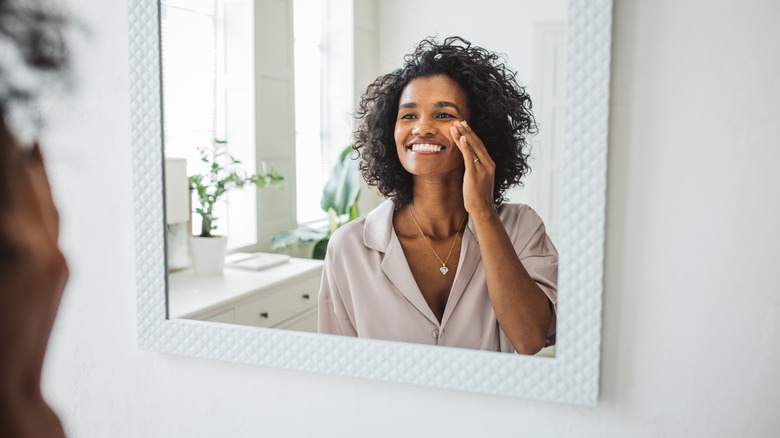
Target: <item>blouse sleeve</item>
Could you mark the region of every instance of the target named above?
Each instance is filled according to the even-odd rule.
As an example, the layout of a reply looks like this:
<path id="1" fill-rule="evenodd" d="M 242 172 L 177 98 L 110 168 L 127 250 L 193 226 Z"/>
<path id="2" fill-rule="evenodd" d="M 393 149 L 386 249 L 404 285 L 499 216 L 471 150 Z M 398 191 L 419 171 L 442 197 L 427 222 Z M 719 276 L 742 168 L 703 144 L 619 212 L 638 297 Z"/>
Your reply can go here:
<path id="1" fill-rule="evenodd" d="M 341 295 L 341 291 L 338 284 L 338 275 L 334 270 L 334 263 L 331 256 L 337 251 L 327 251 L 323 269 L 323 273 L 318 296 L 318 333 L 351 336 L 357 336 L 357 333 L 350 319 Z"/>
<path id="2" fill-rule="evenodd" d="M 531 277 L 543 291 L 548 298 L 553 315 L 545 346 L 555 345 L 557 311 L 558 253 L 548 235 L 541 219 L 535 211 L 527 206 L 523 206 L 520 211 L 513 239 L 518 256 Z"/>

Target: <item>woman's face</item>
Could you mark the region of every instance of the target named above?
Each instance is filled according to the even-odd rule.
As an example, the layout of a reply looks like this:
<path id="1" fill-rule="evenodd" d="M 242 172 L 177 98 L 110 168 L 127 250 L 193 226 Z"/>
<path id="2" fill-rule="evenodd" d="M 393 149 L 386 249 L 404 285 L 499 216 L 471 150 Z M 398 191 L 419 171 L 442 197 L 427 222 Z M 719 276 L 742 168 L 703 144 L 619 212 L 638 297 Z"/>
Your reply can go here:
<path id="1" fill-rule="evenodd" d="M 456 121 L 469 120 L 466 97 L 465 93 L 455 81 L 443 75 L 416 78 L 407 85 L 402 92 L 399 102 L 399 108 L 394 134 L 398 156 L 404 168 L 414 175 L 445 175 L 451 173 L 461 174 L 463 167 L 463 156 L 450 133 L 450 128 Z"/>

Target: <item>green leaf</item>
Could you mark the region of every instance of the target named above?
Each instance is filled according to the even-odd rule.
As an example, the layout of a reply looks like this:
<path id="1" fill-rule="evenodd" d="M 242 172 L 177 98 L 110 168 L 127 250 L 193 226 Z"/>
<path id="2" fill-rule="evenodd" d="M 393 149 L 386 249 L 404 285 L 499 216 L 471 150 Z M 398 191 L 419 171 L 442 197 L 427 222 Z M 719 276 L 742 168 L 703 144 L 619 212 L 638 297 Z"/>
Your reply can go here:
<path id="1" fill-rule="evenodd" d="M 300 240 L 297 230 L 289 230 L 278 233 L 272 237 L 272 249 L 278 249 L 286 247 L 295 243 Z"/>
<path id="2" fill-rule="evenodd" d="M 319 241 L 314 247 L 312 255 L 312 259 L 324 260 L 326 254 L 327 248 L 329 242 L 329 238 L 326 238 Z"/>
<path id="3" fill-rule="evenodd" d="M 358 208 L 357 203 L 353 203 L 349 211 L 348 223 L 349 222 L 358 218 L 360 215 Z M 359 192 L 358 195 L 359 197 Z"/>
<path id="4" fill-rule="evenodd" d="M 210 230 L 216 229 L 216 218 L 211 215 L 214 205 L 224 193 L 236 188 L 241 188 L 251 183 L 260 188 L 270 185 L 283 189 L 285 181 L 284 177 L 280 175 L 272 167 L 270 173 L 247 176 L 245 171 L 240 167 L 241 162 L 229 153 L 226 140 L 214 139 L 211 147 L 199 148 L 201 160 L 209 165 L 209 171 L 205 174 L 198 174 L 189 176 L 190 190 L 196 192 L 197 200 L 201 207 L 196 207 L 195 212 L 199 215 Z M 264 173 L 266 168 L 265 162 L 261 164 Z"/>
<path id="5" fill-rule="evenodd" d="M 338 227 L 339 229 L 338 216 L 333 208 L 329 208 L 328 210 L 329 220 L 329 228 L 331 235 Z"/>
<path id="6" fill-rule="evenodd" d="M 321 208 L 326 212 L 331 208 L 340 216 L 349 212 L 351 208 L 356 202 L 360 193 L 360 179 L 358 161 L 350 157 L 350 153 L 352 150 L 351 146 L 343 150 L 338 161 L 334 167 L 332 177 L 327 183 L 323 191 L 323 195 L 321 201 Z"/>
<path id="7" fill-rule="evenodd" d="M 318 229 L 303 225 L 298 227 L 298 228 L 281 232 L 273 236 L 272 241 L 272 249 L 277 249 L 286 247 L 300 241 L 319 241 L 329 237 L 329 229 Z"/>

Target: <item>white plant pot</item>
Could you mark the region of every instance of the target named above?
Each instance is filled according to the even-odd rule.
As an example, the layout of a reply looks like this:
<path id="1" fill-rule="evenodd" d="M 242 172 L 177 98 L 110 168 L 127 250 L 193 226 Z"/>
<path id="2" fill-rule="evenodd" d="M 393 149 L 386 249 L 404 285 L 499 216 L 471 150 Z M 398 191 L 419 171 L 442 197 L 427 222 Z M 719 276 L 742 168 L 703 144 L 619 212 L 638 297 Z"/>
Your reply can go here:
<path id="1" fill-rule="evenodd" d="M 195 275 L 204 276 L 208 276 L 221 275 L 223 272 L 226 249 L 227 238 L 224 236 L 206 237 L 190 236 L 190 249 L 192 260 L 192 267 Z"/>

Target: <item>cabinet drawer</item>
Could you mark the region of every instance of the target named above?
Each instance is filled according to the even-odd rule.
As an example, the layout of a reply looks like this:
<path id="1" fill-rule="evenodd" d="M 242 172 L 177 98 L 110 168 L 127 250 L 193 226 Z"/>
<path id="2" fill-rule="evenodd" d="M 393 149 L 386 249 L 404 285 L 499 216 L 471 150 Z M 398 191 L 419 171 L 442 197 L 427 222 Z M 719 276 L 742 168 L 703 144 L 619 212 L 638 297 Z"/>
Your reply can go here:
<path id="1" fill-rule="evenodd" d="M 289 330 L 302 331 L 316 333 L 318 332 L 318 315 L 316 307 L 306 311 L 303 313 L 294 317 L 289 320 L 284 322 L 275 328 Z"/>
<path id="2" fill-rule="evenodd" d="M 248 302 L 239 304 L 236 308 L 236 323 L 246 325 L 265 327 L 272 327 L 299 313 L 316 306 L 320 279 L 315 277 L 282 288 L 276 289 Z"/>

